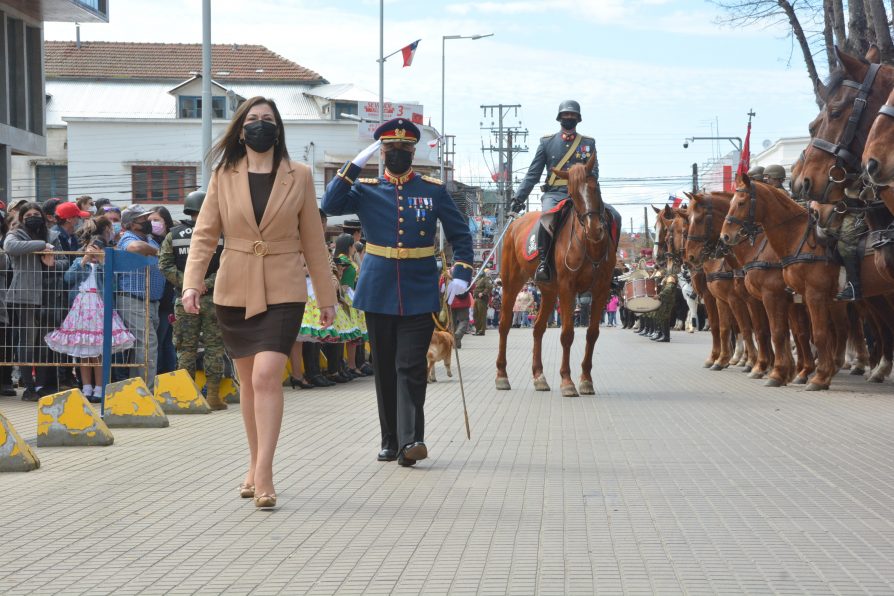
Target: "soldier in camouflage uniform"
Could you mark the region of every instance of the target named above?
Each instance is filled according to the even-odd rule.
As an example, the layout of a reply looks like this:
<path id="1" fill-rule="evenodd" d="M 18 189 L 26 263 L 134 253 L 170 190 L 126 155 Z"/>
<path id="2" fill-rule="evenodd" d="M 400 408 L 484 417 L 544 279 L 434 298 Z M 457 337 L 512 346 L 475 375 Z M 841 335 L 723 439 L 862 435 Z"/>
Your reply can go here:
<path id="1" fill-rule="evenodd" d="M 861 283 L 861 261 L 858 249 L 859 239 L 869 231 L 863 217 L 847 212 L 843 217 L 837 244 L 837 249 L 844 267 L 846 276 L 846 284 L 843 290 L 835 296 L 837 301 L 854 301 L 862 298 Z"/>
<path id="2" fill-rule="evenodd" d="M 178 354 L 178 368 L 187 370 L 194 378 L 196 370 L 196 362 L 200 341 L 204 348 L 203 362 L 207 385 L 207 401 L 212 410 L 228 409 L 226 403 L 220 398 L 219 388 L 223 375 L 225 352 L 212 299 L 212 293 L 223 245 L 221 239 L 217 252 L 210 262 L 204 283 L 206 291 L 200 296 L 200 312 L 196 315 L 186 313 L 179 296 L 183 283 L 183 276 L 194 226 L 206 194 L 202 191 L 194 191 L 187 196 L 184 203 L 184 213 L 191 218 L 174 227 L 166 237 L 159 252 L 159 266 L 166 279 L 177 288 L 178 297 L 175 303 L 174 341 Z"/>
<path id="3" fill-rule="evenodd" d="M 486 269 L 484 274 L 475 285 L 473 289 L 474 303 L 474 307 L 475 335 L 485 335 L 487 324 L 487 313 L 488 307 L 494 288 L 493 283 L 488 276 L 489 270 Z"/>
<path id="4" fill-rule="evenodd" d="M 663 288 L 658 297 L 662 305 L 655 312 L 655 319 L 658 330 L 657 336 L 652 338 L 653 341 L 662 342 L 670 342 L 670 334 L 671 320 L 676 300 L 677 280 L 675 275 L 669 275 L 665 278 Z"/>

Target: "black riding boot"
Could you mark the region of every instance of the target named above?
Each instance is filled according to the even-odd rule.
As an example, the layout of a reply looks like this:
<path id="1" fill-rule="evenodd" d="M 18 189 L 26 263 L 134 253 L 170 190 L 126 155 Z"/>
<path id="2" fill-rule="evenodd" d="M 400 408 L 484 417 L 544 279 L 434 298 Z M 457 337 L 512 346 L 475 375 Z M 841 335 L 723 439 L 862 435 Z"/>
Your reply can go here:
<path id="1" fill-rule="evenodd" d="M 664 323 L 664 327 L 662 333 L 662 337 L 655 341 L 663 342 L 665 343 L 670 341 L 670 333 L 671 327 L 670 318 Z"/>
<path id="2" fill-rule="evenodd" d="M 538 234 L 538 250 L 540 262 L 533 276 L 534 281 L 546 282 L 551 280 L 552 275 L 550 262 L 551 258 L 552 238 L 543 225 L 541 224 Z"/>
<path id="3" fill-rule="evenodd" d="M 847 281 L 843 290 L 835 296 L 837 301 L 854 301 L 862 298 L 860 278 L 860 267 L 861 263 L 856 255 L 852 255 L 846 256 L 842 255 L 842 259 Z"/>

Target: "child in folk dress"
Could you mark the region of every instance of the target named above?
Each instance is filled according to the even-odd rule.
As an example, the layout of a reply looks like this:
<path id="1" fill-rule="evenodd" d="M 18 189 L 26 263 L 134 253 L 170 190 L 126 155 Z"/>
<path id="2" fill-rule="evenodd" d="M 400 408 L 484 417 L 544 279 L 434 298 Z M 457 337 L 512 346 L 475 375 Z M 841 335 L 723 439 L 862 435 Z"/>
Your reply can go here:
<path id="1" fill-rule="evenodd" d="M 101 360 L 103 344 L 103 316 L 104 307 L 100 292 L 98 277 L 101 271 L 102 247 L 103 243 L 101 239 L 93 239 L 85 250 L 88 254 L 75 260 L 68 272 L 82 280 L 78 288 L 78 293 L 65 319 L 60 327 L 46 336 L 45 341 L 52 350 L 75 357 L 80 358 L 82 363 L 80 368 L 84 395 L 93 403 L 100 402 L 103 382 Z M 126 328 L 117 312 L 113 311 L 112 332 L 112 351 L 117 352 L 133 347 L 135 338 Z"/>

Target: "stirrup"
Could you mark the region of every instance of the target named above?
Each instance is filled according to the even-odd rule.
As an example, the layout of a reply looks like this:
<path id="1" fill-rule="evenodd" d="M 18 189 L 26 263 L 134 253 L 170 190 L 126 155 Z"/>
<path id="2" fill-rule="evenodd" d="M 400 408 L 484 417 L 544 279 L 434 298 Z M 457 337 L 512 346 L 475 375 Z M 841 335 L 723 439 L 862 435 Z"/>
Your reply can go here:
<path id="1" fill-rule="evenodd" d="M 848 282 L 843 290 L 836 295 L 835 300 L 840 301 L 848 302 L 855 301 L 860 299 L 860 294 L 852 282 Z"/>
<path id="2" fill-rule="evenodd" d="M 544 263 L 541 263 L 536 270 L 533 277 L 535 281 L 548 282 L 552 277 L 550 267 Z"/>

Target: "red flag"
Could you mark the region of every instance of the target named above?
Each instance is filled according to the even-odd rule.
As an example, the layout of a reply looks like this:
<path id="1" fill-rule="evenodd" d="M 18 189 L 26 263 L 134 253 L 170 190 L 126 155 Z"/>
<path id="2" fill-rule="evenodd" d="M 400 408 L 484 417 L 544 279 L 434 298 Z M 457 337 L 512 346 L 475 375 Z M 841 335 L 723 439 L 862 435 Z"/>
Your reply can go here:
<path id="1" fill-rule="evenodd" d="M 420 39 L 415 41 L 407 46 L 401 49 L 402 54 L 403 58 L 403 67 L 409 67 L 412 63 Z"/>
<path id="2" fill-rule="evenodd" d="M 749 121 L 746 135 L 743 147 L 740 156 L 737 172 L 737 177 L 746 173 L 750 168 L 750 142 L 751 122 Z"/>

